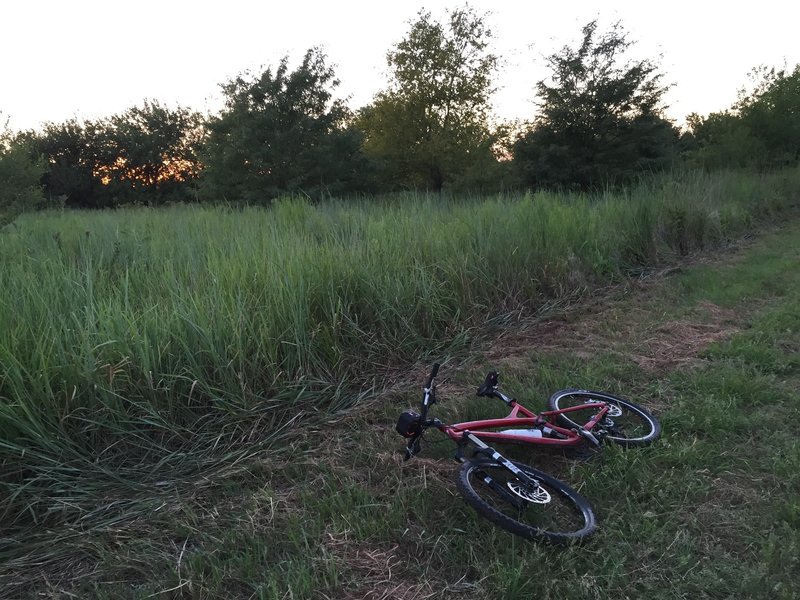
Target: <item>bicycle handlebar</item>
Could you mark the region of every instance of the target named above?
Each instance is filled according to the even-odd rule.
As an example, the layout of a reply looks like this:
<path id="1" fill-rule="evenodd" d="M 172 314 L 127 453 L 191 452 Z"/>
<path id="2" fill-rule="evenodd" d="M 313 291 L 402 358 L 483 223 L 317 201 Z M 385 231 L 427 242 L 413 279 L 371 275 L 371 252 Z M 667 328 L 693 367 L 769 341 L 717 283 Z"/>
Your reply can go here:
<path id="1" fill-rule="evenodd" d="M 407 446 L 404 460 L 407 460 L 416 454 L 420 448 L 420 439 L 426 425 L 428 410 L 431 404 L 435 403 L 435 391 L 433 387 L 433 383 L 438 373 L 440 367 L 440 363 L 434 363 L 430 374 L 424 389 L 424 394 L 420 409 L 420 415 L 418 415 L 418 428 L 416 432 L 409 440 Z"/>

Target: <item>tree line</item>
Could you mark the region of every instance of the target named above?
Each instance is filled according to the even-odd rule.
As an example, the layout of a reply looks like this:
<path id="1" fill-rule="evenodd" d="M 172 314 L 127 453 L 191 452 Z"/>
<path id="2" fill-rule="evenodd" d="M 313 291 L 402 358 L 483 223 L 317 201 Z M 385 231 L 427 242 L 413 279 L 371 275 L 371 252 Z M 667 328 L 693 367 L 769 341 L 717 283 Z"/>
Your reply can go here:
<path id="1" fill-rule="evenodd" d="M 525 124 L 493 123 L 489 103 L 500 58 L 491 52 L 492 33 L 485 17 L 467 6 L 450 12 L 442 22 L 421 10 L 403 39 L 386 54 L 390 82 L 368 105 L 354 111 L 336 93 L 339 82 L 323 51 L 312 47 L 294 69 L 286 58 L 257 74 L 243 73 L 223 84 L 224 108 L 210 116 L 183 107 L 171 108 L 152 100 L 105 119 L 45 124 L 40 131 L 0 132 L 0 209 L 53 207 L 104 208 L 138 203 L 156 205 L 171 201 L 268 203 L 281 195 L 302 194 L 314 199 L 352 194 L 375 194 L 409 189 L 494 191 L 500 188 L 553 188 L 586 190 L 624 184 L 633 178 L 684 163 L 703 168 L 771 168 L 797 164 L 800 157 L 800 64 L 793 69 L 755 69 L 753 91 L 741 93 L 733 107 L 704 117 L 692 113 L 687 119 L 688 128 L 682 132 L 665 115 L 664 96 L 668 88 L 656 60 L 630 58 L 633 43 L 619 22 L 603 32 L 594 20 L 583 27 L 578 44 L 564 47 L 546 58 L 550 76 L 537 83 L 538 112 Z"/>

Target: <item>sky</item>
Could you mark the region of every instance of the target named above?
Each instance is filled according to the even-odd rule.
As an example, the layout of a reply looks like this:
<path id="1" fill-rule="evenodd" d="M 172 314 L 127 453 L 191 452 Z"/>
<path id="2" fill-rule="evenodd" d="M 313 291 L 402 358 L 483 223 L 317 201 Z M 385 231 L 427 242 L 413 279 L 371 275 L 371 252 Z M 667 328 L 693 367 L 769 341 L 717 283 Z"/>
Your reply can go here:
<path id="1" fill-rule="evenodd" d="M 3 22 L 0 45 L 0 129 L 6 120 L 12 130 L 36 128 L 47 122 L 104 118 L 142 104 L 145 99 L 215 113 L 223 106 L 220 85 L 247 70 L 256 73 L 288 56 L 292 70 L 309 47 L 322 47 L 341 82 L 336 95 L 347 98 L 352 109 L 364 106 L 387 84 L 386 53 L 403 38 L 421 8 L 444 22 L 448 10 L 464 6 L 464 1 L 416 0 L 390 2 L 345 0 L 332 1 L 156 0 L 119 1 L 109 0 L 7 0 L 2 4 Z M 565 0 L 557 2 L 472 0 L 469 5 L 484 14 L 494 34 L 493 50 L 504 62 L 495 80 L 498 90 L 493 99 L 494 114 L 501 120 L 530 120 L 536 115 L 534 84 L 548 75 L 544 58 L 566 45 L 576 46 L 582 26 L 597 17 L 601 32 L 618 20 L 635 43 L 631 58 L 655 60 L 671 87 L 666 95 L 667 115 L 680 125 L 691 111 L 703 115 L 731 107 L 754 66 L 793 67 L 800 62 L 800 44 L 796 30 L 800 17 L 800 1 L 768 0 L 746 4 L 735 1 L 679 0 L 661 4 L 643 1 Z"/>

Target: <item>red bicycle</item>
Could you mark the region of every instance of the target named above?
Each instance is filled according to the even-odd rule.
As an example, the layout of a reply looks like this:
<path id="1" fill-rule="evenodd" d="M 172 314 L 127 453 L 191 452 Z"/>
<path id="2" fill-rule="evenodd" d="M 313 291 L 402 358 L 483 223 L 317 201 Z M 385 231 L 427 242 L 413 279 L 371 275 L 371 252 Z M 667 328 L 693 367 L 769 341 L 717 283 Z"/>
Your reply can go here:
<path id="1" fill-rule="evenodd" d="M 650 412 L 634 403 L 606 393 L 572 389 L 558 391 L 549 398 L 547 411 L 536 414 L 499 391 L 498 372 L 490 372 L 477 392 L 478 396 L 499 398 L 512 410 L 507 417 L 450 424 L 428 417 L 428 409 L 436 402 L 435 381 L 440 366 L 435 363 L 424 390 L 420 412 L 406 411 L 399 416 L 396 430 L 409 440 L 406 447 L 406 460 L 418 453 L 423 432 L 430 427 L 439 429 L 457 444 L 456 459 L 462 463 L 456 482 L 459 492 L 479 514 L 499 526 L 521 537 L 560 543 L 576 541 L 589 536 L 596 529 L 596 520 L 589 502 L 573 489 L 551 475 L 524 464 L 508 460 L 486 443 L 490 441 L 567 448 L 598 445 L 607 440 L 628 447 L 649 444 L 660 435 L 660 423 Z M 470 443 L 476 448 L 471 458 L 464 457 L 464 450 Z"/>

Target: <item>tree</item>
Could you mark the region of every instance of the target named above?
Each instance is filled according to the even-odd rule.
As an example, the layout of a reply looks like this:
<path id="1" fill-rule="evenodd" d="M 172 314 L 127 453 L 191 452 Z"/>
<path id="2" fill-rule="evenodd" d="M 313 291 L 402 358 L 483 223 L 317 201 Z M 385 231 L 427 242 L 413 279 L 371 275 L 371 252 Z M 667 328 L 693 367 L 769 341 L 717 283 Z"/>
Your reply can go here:
<path id="1" fill-rule="evenodd" d="M 98 160 L 92 174 L 107 188 L 106 193 L 114 195 L 118 201 L 139 201 L 149 204 L 158 204 L 169 198 L 180 200 L 190 199 L 188 188 L 198 176 L 201 169 L 197 155 L 204 133 L 202 115 L 180 106 L 172 110 L 154 101 L 145 101 L 141 107 L 134 107 L 99 123 L 99 133 L 96 137 Z"/>
<path id="2" fill-rule="evenodd" d="M 520 137 L 514 146 L 515 161 L 526 183 L 533 186 L 589 187 L 627 179 L 639 171 L 660 169 L 671 161 L 677 134 L 674 127 L 663 115 L 662 97 L 668 88 L 661 84 L 662 77 L 655 63 L 649 60 L 625 60 L 625 54 L 633 44 L 618 22 L 606 33 L 598 34 L 596 20 L 582 28 L 582 40 L 576 48 L 566 46 L 546 59 L 552 72 L 551 79 L 539 81 L 536 87 L 540 98 L 540 113 L 529 130 Z"/>
<path id="3" fill-rule="evenodd" d="M 11 133 L 6 123 L 0 133 L 0 229 L 11 221 L 22 211 L 44 207 L 45 203 L 40 182 L 44 169 L 43 163 L 39 160 L 32 158 L 28 140 L 24 135 Z"/>
<path id="4" fill-rule="evenodd" d="M 753 70 L 751 76 L 756 83 L 754 90 L 749 93 L 742 91 L 734 108 L 741 117 L 751 136 L 759 141 L 764 149 L 764 154 L 759 162 L 760 167 L 778 167 L 797 164 L 800 159 L 800 63 L 790 73 L 783 69 L 760 67 Z"/>
<path id="5" fill-rule="evenodd" d="M 52 199 L 60 199 L 67 207 L 84 207 L 97 208 L 106 206 L 107 199 L 99 197 L 95 192 L 99 182 L 93 174 L 100 161 L 100 152 L 98 148 L 98 129 L 96 125 L 89 122 L 82 124 L 73 118 L 63 123 L 46 123 L 41 132 L 30 132 L 32 156 L 41 156 L 46 165 L 46 170 L 42 178 L 42 183 L 46 195 Z"/>
<path id="6" fill-rule="evenodd" d="M 705 117 L 693 113 L 687 116 L 688 131 L 686 135 L 689 149 L 685 153 L 688 164 L 709 169 L 723 169 L 746 168 L 753 165 L 758 157 L 764 157 L 765 151 L 761 142 L 753 136 L 739 115 L 731 109 L 712 113 Z"/>
<path id="7" fill-rule="evenodd" d="M 74 119 L 58 124 L 48 122 L 40 133 L 31 132 L 33 154 L 44 158 L 47 168 L 42 180 L 47 195 L 52 198 L 62 198 L 66 206 L 80 208 L 105 208 L 131 202 L 159 204 L 169 197 L 179 200 L 189 199 L 188 188 L 196 178 L 200 167 L 196 157 L 197 146 L 203 135 L 202 120 L 199 114 L 183 108 L 169 109 L 156 102 L 145 101 L 143 105 L 106 119 L 80 122 Z"/>
<path id="8" fill-rule="evenodd" d="M 421 11 L 406 37 L 386 56 L 392 79 L 389 89 L 376 95 L 373 103 L 360 111 L 358 125 L 365 133 L 365 151 L 381 163 L 385 182 L 397 185 L 426 187 L 439 192 L 446 182 L 452 182 L 483 161 L 493 161 L 492 148 L 496 140 L 488 125 L 489 99 L 492 92 L 492 77 L 497 65 L 497 57 L 488 51 L 491 32 L 483 18 L 466 7 L 451 12 L 446 26 L 435 21 L 429 12 Z"/>
<path id="9" fill-rule="evenodd" d="M 795 165 L 800 161 L 800 65 L 796 65 L 792 72 L 782 69 L 758 67 L 749 74 L 754 83 L 751 90 L 741 89 L 738 100 L 730 109 L 712 113 L 705 117 L 693 114 L 687 119 L 692 139 L 693 149 L 687 153 L 689 161 L 707 168 L 739 168 L 746 167 L 766 169 Z"/>
<path id="10" fill-rule="evenodd" d="M 283 194 L 300 191 L 309 195 L 338 192 L 358 187 L 363 161 L 360 152 L 361 139 L 358 132 L 348 126 L 351 114 L 342 100 L 333 98 L 333 91 L 339 84 L 332 68 L 326 65 L 324 53 L 316 49 L 309 49 L 298 69 L 289 72 L 288 57 L 283 59 L 274 71 L 270 67 L 256 78 L 244 73 L 221 87 L 226 98 L 223 112 L 209 121 L 208 136 L 203 153 L 202 191 L 205 197 L 217 200 L 226 198 L 251 202 L 264 202 Z"/>

